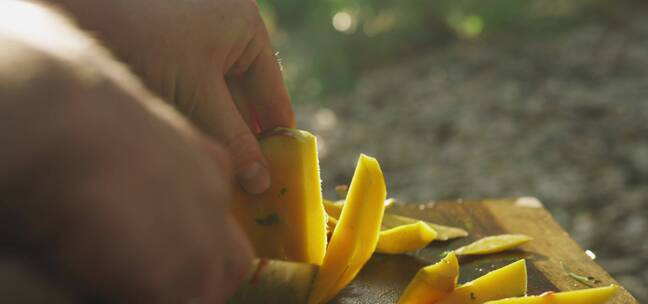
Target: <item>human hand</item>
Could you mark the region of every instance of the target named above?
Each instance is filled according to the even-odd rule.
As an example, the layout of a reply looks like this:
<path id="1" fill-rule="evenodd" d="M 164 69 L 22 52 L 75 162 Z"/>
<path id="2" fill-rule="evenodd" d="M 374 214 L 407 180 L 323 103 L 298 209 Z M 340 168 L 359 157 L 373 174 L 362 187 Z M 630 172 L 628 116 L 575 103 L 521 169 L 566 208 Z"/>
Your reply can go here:
<path id="1" fill-rule="evenodd" d="M 124 61 L 135 71 L 151 89 L 168 102 L 173 104 L 203 130 L 223 143 L 233 158 L 235 172 L 244 189 L 251 193 L 261 193 L 269 187 L 270 177 L 254 134 L 279 126 L 294 127 L 295 122 L 288 94 L 283 82 L 282 75 L 267 32 L 254 0 L 232 0 L 156 1 L 154 6 L 146 0 L 111 1 L 57 0 L 71 11 L 84 27 L 93 31 Z"/>
<path id="2" fill-rule="evenodd" d="M 187 299 L 201 298 L 203 303 L 224 303 L 242 279 L 251 260 L 251 249 L 237 224 L 232 220 L 228 207 L 231 180 L 227 151 L 209 140 L 175 112 L 146 91 L 119 65 L 115 63 L 90 41 L 32 3 L 20 1 L 0 2 L 0 15 L 41 16 L 37 36 L 30 36 L 30 29 L 11 24 L 11 18 L 0 19 L 0 101 L 0 146 L 12 148 L 0 150 L 0 234 L 29 249 L 30 254 L 45 261 L 80 287 L 130 303 L 182 303 Z"/>
<path id="3" fill-rule="evenodd" d="M 50 186 L 60 191 L 60 195 L 52 195 L 47 203 L 56 209 L 42 208 L 54 221 L 48 231 L 55 231 L 54 243 L 47 243 L 50 252 L 59 252 L 55 263 L 79 280 L 109 295 L 119 295 L 128 303 L 188 303 L 188 299 L 200 299 L 200 303 L 225 303 L 241 282 L 249 267 L 252 256 L 250 245 L 229 211 L 231 177 L 228 155 L 222 147 L 211 142 L 188 125 L 173 126 L 159 118 L 123 112 L 114 121 L 74 136 L 66 147 L 67 160 L 57 172 L 63 175 L 48 176 L 53 180 Z"/>

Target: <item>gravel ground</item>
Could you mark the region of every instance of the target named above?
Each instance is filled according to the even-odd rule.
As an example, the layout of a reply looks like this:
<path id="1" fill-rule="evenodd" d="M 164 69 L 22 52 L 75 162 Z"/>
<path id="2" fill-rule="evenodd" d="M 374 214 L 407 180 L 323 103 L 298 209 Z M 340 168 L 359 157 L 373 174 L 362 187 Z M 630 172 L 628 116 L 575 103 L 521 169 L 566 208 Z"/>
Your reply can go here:
<path id="1" fill-rule="evenodd" d="M 401 65 L 383 67 L 366 74 L 353 92 L 345 96 L 315 102 L 295 103 L 300 126 L 312 130 L 320 136 L 323 181 L 326 188 L 349 181 L 358 153 L 362 152 L 378 157 L 386 175 L 390 196 L 410 201 L 438 199 L 534 196 L 542 200 L 558 220 L 584 248 L 590 249 L 598 255 L 598 261 L 642 302 L 648 302 L 648 193 L 648 30 L 648 14 L 611 23 L 586 22 L 559 33 L 541 38 L 519 37 L 518 43 L 496 41 L 457 42 L 405 60 Z"/>

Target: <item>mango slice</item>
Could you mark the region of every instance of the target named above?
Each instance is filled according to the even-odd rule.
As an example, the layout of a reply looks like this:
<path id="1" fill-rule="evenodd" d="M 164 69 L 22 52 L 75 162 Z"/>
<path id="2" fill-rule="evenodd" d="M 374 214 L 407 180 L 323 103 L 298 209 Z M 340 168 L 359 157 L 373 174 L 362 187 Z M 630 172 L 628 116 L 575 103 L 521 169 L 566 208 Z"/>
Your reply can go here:
<path id="1" fill-rule="evenodd" d="M 467 236 L 468 232 L 460 228 L 452 227 L 433 223 L 425 221 L 422 221 L 437 233 L 436 240 L 446 241 L 447 240 Z M 418 222 L 419 220 L 403 216 L 387 213 L 385 213 L 381 226 L 383 230 L 387 230 L 393 228 L 404 225 L 411 224 Z M 324 199 L 323 200 L 324 207 L 328 215 L 338 219 L 344 205 L 344 201 L 335 201 Z M 394 204 L 395 200 L 393 199 L 387 199 L 385 202 L 385 209 L 387 209 Z"/>
<path id="2" fill-rule="evenodd" d="M 501 268 L 493 271 L 472 281 L 462 285 L 435 304 L 463 304 L 467 303 L 474 304 L 480 304 L 488 301 L 525 295 L 527 288 L 527 277 L 525 260 L 520 260 Z"/>
<path id="3" fill-rule="evenodd" d="M 338 221 L 337 219 L 330 216 L 327 216 L 327 225 L 326 229 L 327 233 L 327 239 L 330 239 L 334 230 L 335 230 L 335 226 L 336 226 Z"/>
<path id="4" fill-rule="evenodd" d="M 308 297 L 313 280 L 318 270 L 318 266 L 310 264 L 285 261 L 262 259 L 254 259 L 247 275 L 242 284 L 231 298 L 225 303 L 230 304 L 284 303 L 305 303 Z M 188 300 L 179 303 L 190 304 L 199 304 L 205 302 Z"/>
<path id="5" fill-rule="evenodd" d="M 511 298 L 487 302 L 487 304 L 601 304 L 605 303 L 613 297 L 617 292 L 619 288 L 615 285 L 610 285 L 610 286 L 572 291 L 560 292 L 547 292 L 537 296 L 520 297 L 516 298 Z"/>
<path id="6" fill-rule="evenodd" d="M 330 236 L 335 227 L 335 226 L 344 206 L 344 200 L 334 201 L 326 199 L 323 199 L 324 208 L 327 214 L 327 236 L 331 237 Z M 394 204 L 395 200 L 393 198 L 389 198 L 384 201 L 386 211 L 389 208 Z M 407 224 L 414 223 L 417 221 L 412 219 L 412 222 L 408 222 Z M 387 214 L 384 215 L 387 216 Z"/>
<path id="7" fill-rule="evenodd" d="M 344 200 L 334 201 L 323 198 L 323 202 L 325 210 L 329 216 L 331 216 L 337 219 L 339 217 L 344 206 Z M 385 206 L 385 210 L 388 210 L 394 204 L 395 200 L 393 198 L 389 198 L 384 201 Z M 413 223 L 417 220 L 412 220 Z M 399 225 L 394 225 L 397 226 Z"/>
<path id="8" fill-rule="evenodd" d="M 323 206 L 328 216 L 338 219 L 339 218 L 341 213 L 344 206 L 344 201 L 332 201 L 327 199 L 323 199 Z"/>
<path id="9" fill-rule="evenodd" d="M 234 186 L 232 212 L 251 242 L 258 257 L 274 259 L 305 262 L 317 265 L 322 265 L 326 249 L 326 218 L 322 202 L 316 138 L 308 132 L 294 129 L 279 128 L 260 140 L 261 149 L 268 163 L 272 181 L 270 189 L 259 195 L 245 194 L 239 185 Z"/>
<path id="10" fill-rule="evenodd" d="M 376 250 L 377 253 L 396 254 L 400 254 L 420 249 L 428 245 L 436 237 L 437 233 L 422 221 L 419 221 L 414 223 L 400 226 L 380 232 L 379 239 Z"/>
<path id="11" fill-rule="evenodd" d="M 457 258 L 454 252 L 449 252 L 446 257 L 437 263 L 420 269 L 398 300 L 397 304 L 413 304 L 432 303 L 442 298 L 452 292 L 456 286 L 459 272 L 459 266 Z"/>
<path id="12" fill-rule="evenodd" d="M 332 232 L 337 224 L 338 220 L 336 218 L 329 216 L 327 218 L 327 225 L 331 232 Z"/>
<path id="13" fill-rule="evenodd" d="M 435 230 L 437 234 L 436 239 L 437 240 L 445 241 L 451 239 L 462 237 L 466 237 L 468 234 L 468 232 L 464 230 L 459 228 L 441 225 L 425 221 L 422 221 L 426 224 L 431 228 Z M 403 216 L 386 213 L 383 219 L 382 229 L 388 229 L 407 224 L 418 222 L 419 220 Z"/>
<path id="14" fill-rule="evenodd" d="M 504 235 L 489 236 L 455 250 L 456 255 L 478 255 L 495 253 L 515 248 L 533 239 L 527 235 L 519 234 L 502 234 Z"/>
<path id="15" fill-rule="evenodd" d="M 333 297 L 354 278 L 371 256 L 376 248 L 384 210 L 384 201 L 386 197 L 386 188 L 383 175 L 378 163 L 375 159 L 362 154 L 358 161 L 345 204 L 337 223 L 326 252 L 324 260 L 316 277 L 309 299 L 309 304 L 319 304 L 324 303 Z"/>

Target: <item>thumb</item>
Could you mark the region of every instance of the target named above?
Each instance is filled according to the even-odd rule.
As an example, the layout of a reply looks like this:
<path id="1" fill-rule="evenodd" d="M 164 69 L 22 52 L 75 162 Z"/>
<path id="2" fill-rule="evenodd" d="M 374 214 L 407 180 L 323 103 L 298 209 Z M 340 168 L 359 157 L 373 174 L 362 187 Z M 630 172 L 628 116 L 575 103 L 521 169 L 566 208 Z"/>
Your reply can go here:
<path id="1" fill-rule="evenodd" d="M 218 79 L 215 84 L 203 86 L 195 97 L 195 109 L 188 114 L 191 118 L 201 129 L 221 142 L 229 153 L 233 162 L 233 169 L 238 181 L 246 192 L 253 194 L 261 193 L 268 189 L 271 182 L 267 164 L 262 154 L 258 141 L 241 115 L 234 102 L 224 79 Z"/>

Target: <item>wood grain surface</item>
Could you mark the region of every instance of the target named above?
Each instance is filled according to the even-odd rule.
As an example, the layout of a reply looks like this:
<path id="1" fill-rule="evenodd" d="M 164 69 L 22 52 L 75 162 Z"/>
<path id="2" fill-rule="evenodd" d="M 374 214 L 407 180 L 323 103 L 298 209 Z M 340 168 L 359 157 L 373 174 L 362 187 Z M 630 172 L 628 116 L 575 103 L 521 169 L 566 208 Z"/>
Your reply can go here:
<path id="1" fill-rule="evenodd" d="M 440 260 L 446 251 L 455 249 L 486 236 L 507 233 L 521 233 L 531 236 L 535 239 L 516 250 L 484 256 L 460 257 L 460 283 L 467 282 L 495 269 L 522 258 L 526 259 L 528 274 L 528 291 L 531 296 L 547 291 L 563 291 L 587 288 L 583 284 L 571 278 L 561 267 L 561 261 L 575 273 L 596 278 L 600 282 L 594 286 L 619 285 L 609 274 L 586 254 L 582 248 L 559 226 L 538 200 L 529 198 L 461 202 L 445 202 L 417 204 L 396 204 L 388 212 L 442 224 L 464 228 L 471 234 L 467 237 L 444 242 L 436 241 L 418 252 L 405 255 L 391 255 L 375 254 L 352 283 L 339 294 L 331 303 L 359 304 L 391 304 L 396 302 L 400 294 L 419 269 Z M 0 254 L 0 297 L 8 303 L 44 303 L 43 299 L 52 304 L 107 303 L 112 302 L 95 300 L 85 301 L 74 294 L 65 293 L 54 284 L 29 267 L 15 268 L 23 263 L 5 259 Z M 623 287 L 610 304 L 634 304 L 639 303 Z M 21 301 L 11 301 L 13 295 Z"/>
<path id="2" fill-rule="evenodd" d="M 469 237 L 443 242 L 436 241 L 418 252 L 406 255 L 389 255 L 375 254 L 355 280 L 330 303 L 370 303 L 374 304 L 395 303 L 400 294 L 414 275 L 421 267 L 434 263 L 440 259 L 445 251 L 455 249 L 486 236 L 507 233 L 519 233 L 531 236 L 535 239 L 516 250 L 484 256 L 464 257 L 460 259 L 461 271 L 459 281 L 464 283 L 495 269 L 522 258 L 526 259 L 528 271 L 528 294 L 535 295 L 547 291 L 563 291 L 587 288 L 588 287 L 570 277 L 561 267 L 561 262 L 575 273 L 593 277 L 600 282 L 594 286 L 605 286 L 611 284 L 618 284 L 606 271 L 587 255 L 584 250 L 563 230 L 539 201 L 533 198 L 488 200 L 463 202 L 432 202 L 420 204 L 399 204 L 391 208 L 388 212 L 442 224 L 464 228 L 470 233 Z M 637 300 L 623 287 L 610 304 L 637 304 Z"/>

